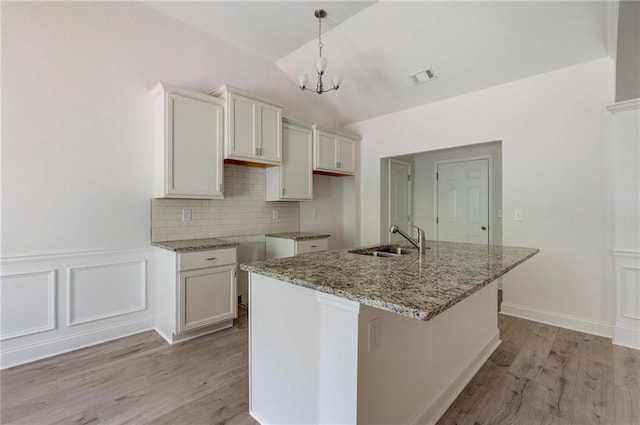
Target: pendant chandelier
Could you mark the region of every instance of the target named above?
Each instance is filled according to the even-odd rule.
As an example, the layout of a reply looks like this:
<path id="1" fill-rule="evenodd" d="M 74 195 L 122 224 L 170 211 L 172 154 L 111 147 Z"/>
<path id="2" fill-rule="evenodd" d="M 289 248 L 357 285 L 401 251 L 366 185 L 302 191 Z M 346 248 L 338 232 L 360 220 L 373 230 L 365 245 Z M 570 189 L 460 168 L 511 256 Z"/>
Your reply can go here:
<path id="1" fill-rule="evenodd" d="M 319 52 L 319 56 L 315 62 L 315 66 L 318 77 L 315 90 L 313 89 L 307 88 L 308 74 L 300 74 L 298 78 L 299 87 L 303 90 L 312 91 L 318 94 L 320 94 L 334 90 L 338 90 L 340 86 L 340 77 L 335 74 L 332 78 L 333 87 L 325 91 L 322 79 L 324 75 L 327 65 L 327 59 L 321 55 L 323 46 L 321 37 L 322 35 L 321 23 L 323 18 L 327 17 L 327 12 L 323 9 L 317 9 L 314 13 L 314 17 L 318 18 L 319 28 L 318 44 Z"/>

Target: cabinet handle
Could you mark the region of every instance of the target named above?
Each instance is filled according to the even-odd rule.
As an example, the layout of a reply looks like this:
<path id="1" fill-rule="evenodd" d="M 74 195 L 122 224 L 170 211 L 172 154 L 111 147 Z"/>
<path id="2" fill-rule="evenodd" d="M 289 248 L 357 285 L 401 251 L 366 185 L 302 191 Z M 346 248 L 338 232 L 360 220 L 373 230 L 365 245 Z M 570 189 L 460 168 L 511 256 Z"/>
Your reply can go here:
<path id="1" fill-rule="evenodd" d="M 339 168 L 339 162 L 336 161 L 336 168 Z"/>
<path id="2" fill-rule="evenodd" d="M 259 148 L 260 150 L 260 156 L 263 156 L 263 148 Z"/>
<path id="3" fill-rule="evenodd" d="M 214 260 L 217 258 L 215 257 L 211 257 L 206 259 L 208 261 Z"/>
<path id="4" fill-rule="evenodd" d="M 218 191 L 221 192 L 223 191 L 223 187 L 222 184 L 219 184 L 218 187 Z"/>
<path id="5" fill-rule="evenodd" d="M 255 155 L 258 156 L 259 156 L 259 149 L 257 146 L 255 149 Z"/>
<path id="6" fill-rule="evenodd" d="M 286 195 L 285 194 L 285 189 L 283 186 L 282 191 L 282 196 Z"/>
<path id="7" fill-rule="evenodd" d="M 314 245 L 311 245 L 310 248 L 315 248 L 318 246 Z"/>

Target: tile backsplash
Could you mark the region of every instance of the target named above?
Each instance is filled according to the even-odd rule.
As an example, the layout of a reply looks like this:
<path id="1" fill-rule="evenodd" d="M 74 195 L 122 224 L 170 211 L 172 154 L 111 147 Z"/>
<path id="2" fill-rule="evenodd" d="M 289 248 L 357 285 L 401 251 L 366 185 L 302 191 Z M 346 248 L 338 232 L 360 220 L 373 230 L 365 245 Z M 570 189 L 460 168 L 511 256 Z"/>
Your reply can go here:
<path id="1" fill-rule="evenodd" d="M 299 202 L 265 202 L 265 169 L 261 168 L 224 164 L 224 200 L 153 199 L 151 207 L 151 242 L 216 237 L 242 236 L 295 231 L 299 231 Z M 191 209 L 191 221 L 182 222 L 182 211 L 185 207 Z M 273 220 L 273 210 L 277 210 L 278 219 Z"/>

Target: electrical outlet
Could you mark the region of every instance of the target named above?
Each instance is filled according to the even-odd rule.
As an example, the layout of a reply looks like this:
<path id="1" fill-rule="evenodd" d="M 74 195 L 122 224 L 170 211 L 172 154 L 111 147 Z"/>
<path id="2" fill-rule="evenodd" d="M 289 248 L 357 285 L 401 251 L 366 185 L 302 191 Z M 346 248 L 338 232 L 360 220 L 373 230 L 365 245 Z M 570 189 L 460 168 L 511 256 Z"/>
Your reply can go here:
<path id="1" fill-rule="evenodd" d="M 189 208 L 183 208 L 182 211 L 182 220 L 183 222 L 187 222 L 192 220 L 192 210 Z"/>
<path id="2" fill-rule="evenodd" d="M 274 220 L 278 220 L 279 218 L 279 211 L 277 209 L 273 209 L 272 212 L 272 219 Z"/>
<path id="3" fill-rule="evenodd" d="M 368 352 L 372 351 L 380 346 L 380 319 L 376 318 L 368 322 Z"/>

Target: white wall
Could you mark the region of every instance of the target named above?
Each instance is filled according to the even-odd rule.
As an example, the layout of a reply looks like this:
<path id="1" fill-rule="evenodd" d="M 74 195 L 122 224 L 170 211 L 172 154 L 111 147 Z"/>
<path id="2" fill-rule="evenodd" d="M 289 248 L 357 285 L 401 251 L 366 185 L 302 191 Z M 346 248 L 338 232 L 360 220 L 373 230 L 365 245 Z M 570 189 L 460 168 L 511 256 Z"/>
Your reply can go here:
<path id="1" fill-rule="evenodd" d="M 532 260 L 506 275 L 504 281 L 504 303 L 512 306 L 515 313 L 582 329 L 588 332 L 610 334 L 613 308 L 613 268 L 611 263 L 612 223 L 611 172 L 609 164 L 609 118 L 605 106 L 613 102 L 614 66 L 612 59 L 604 58 L 458 97 L 350 125 L 347 129 L 361 135 L 361 243 L 378 243 L 380 221 L 379 158 L 465 145 L 482 141 L 501 140 L 503 167 L 503 244 L 536 247 L 542 252 Z M 515 208 L 523 209 L 524 221 L 514 222 L 511 218 Z"/>

